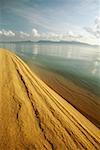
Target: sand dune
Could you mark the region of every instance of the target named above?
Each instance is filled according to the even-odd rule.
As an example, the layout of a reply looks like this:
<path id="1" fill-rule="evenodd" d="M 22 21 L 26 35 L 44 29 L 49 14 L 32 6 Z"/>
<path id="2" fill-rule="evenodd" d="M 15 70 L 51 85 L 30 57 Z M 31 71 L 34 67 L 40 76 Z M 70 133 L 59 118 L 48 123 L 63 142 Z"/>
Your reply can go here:
<path id="1" fill-rule="evenodd" d="M 33 73 L 30 70 L 24 62 L 14 54 L 4 49 L 0 49 L 0 150 L 86 150 L 84 149 L 92 150 L 100 150 L 100 130 L 72 106 L 51 89 L 44 83 Z"/>

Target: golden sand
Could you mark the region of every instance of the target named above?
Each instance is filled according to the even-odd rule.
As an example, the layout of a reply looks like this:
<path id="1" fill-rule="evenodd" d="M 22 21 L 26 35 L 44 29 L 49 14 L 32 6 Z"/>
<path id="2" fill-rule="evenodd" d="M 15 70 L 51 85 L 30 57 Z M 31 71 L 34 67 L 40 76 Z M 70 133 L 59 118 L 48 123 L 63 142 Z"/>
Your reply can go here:
<path id="1" fill-rule="evenodd" d="M 72 105 L 80 112 L 94 124 L 99 128 L 100 128 L 100 96 L 98 96 L 89 91 L 81 86 L 78 85 L 73 82 L 72 81 L 65 78 L 59 74 L 56 73 L 50 70 L 44 69 L 46 68 L 41 67 L 38 65 L 31 65 L 29 64 L 31 68 L 42 81 L 43 81 L 57 93 L 62 97 L 68 102 Z M 82 82 L 81 79 L 80 82 Z"/>
<path id="2" fill-rule="evenodd" d="M 84 149 L 91 150 L 100 150 L 100 130 L 72 106 L 60 96 L 50 88 L 41 80 L 33 73 L 31 71 L 25 63 L 18 57 L 14 54 L 8 51 L 9 50 L 0 49 L 0 150 L 86 150 Z"/>

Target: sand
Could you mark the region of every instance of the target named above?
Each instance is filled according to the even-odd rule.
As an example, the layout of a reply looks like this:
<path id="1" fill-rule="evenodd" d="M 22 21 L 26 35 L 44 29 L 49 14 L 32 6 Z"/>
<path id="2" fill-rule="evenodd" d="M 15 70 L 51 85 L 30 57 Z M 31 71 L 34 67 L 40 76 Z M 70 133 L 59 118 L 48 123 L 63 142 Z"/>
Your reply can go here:
<path id="1" fill-rule="evenodd" d="M 70 104 L 50 88 L 41 80 L 33 73 L 31 71 L 25 63 L 18 57 L 14 54 L 8 51 L 9 50 L 0 49 L 0 150 L 82 150 L 86 149 L 91 150 L 100 150 L 100 130 L 92 123 L 79 112 Z"/>
<path id="2" fill-rule="evenodd" d="M 68 102 L 72 105 L 80 112 L 92 122 L 99 128 L 100 128 L 100 96 L 98 96 L 86 89 L 81 86 L 78 85 L 72 81 L 65 78 L 59 74 L 50 70 L 48 70 L 42 66 L 38 65 L 30 65 L 30 62 L 29 64 L 30 66 L 33 71 L 34 72 L 35 72 L 38 77 L 43 81 L 57 93 L 62 97 Z M 81 80 L 80 78 L 80 82 L 82 82 Z"/>

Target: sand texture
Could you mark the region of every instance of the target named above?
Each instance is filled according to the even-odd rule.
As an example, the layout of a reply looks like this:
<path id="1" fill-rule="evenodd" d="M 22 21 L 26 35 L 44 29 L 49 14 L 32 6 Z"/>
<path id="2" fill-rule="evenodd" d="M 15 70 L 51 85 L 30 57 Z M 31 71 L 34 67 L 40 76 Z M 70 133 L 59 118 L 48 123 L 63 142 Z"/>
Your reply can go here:
<path id="1" fill-rule="evenodd" d="M 100 130 L 92 123 L 79 112 L 70 104 L 50 88 L 41 80 L 33 73 L 31 71 L 25 63 L 18 57 L 14 54 L 8 51 L 9 50 L 0 49 L 0 150 L 86 150 L 100 150 Z"/>
<path id="2" fill-rule="evenodd" d="M 84 87 L 78 85 L 70 80 L 69 80 L 66 78 L 65 78 L 59 74 L 50 70 L 48 70 L 41 66 L 41 67 L 38 65 L 31 65 L 29 64 L 32 70 L 36 73 L 39 78 L 43 81 L 51 88 L 62 97 L 68 102 L 72 105 L 80 112 L 94 124 L 99 128 L 100 128 L 100 96 L 95 95 L 91 89 L 91 92 L 85 88 L 82 88 Z M 83 82 L 80 78 L 80 82 L 82 83 Z"/>

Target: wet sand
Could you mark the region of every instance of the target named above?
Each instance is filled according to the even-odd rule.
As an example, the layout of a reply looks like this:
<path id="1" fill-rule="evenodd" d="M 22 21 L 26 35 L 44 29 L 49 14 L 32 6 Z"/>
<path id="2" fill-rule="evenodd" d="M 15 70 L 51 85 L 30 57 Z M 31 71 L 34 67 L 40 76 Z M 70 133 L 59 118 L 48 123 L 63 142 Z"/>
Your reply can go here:
<path id="1" fill-rule="evenodd" d="M 94 124 L 99 128 L 100 128 L 100 96 L 98 96 L 94 94 L 86 89 L 85 89 L 81 86 L 78 85 L 70 80 L 65 78 L 59 74 L 56 73 L 52 71 L 48 70 L 42 66 L 36 65 L 31 65 L 29 64 L 32 70 L 36 73 L 38 77 L 42 80 L 57 93 L 68 102 L 72 105 L 86 117 Z M 80 81 L 82 82 L 81 79 Z"/>
<path id="2" fill-rule="evenodd" d="M 26 64 L 18 57 L 14 54 L 8 51 L 9 50 L 0 49 L 0 149 L 3 150 L 44 150 L 82 150 L 86 149 L 91 150 L 99 150 L 100 146 L 100 130 L 92 123 L 78 111 L 69 103 L 48 86 L 32 72 Z"/>

